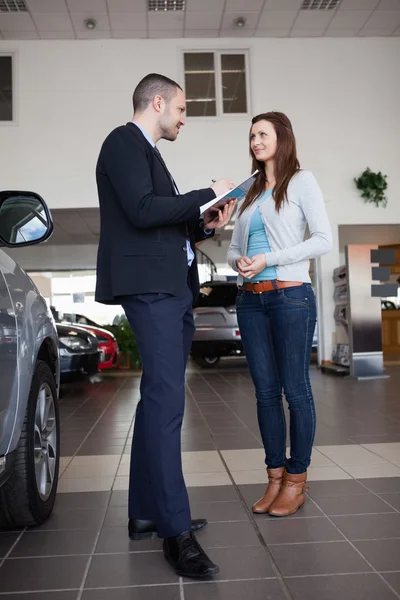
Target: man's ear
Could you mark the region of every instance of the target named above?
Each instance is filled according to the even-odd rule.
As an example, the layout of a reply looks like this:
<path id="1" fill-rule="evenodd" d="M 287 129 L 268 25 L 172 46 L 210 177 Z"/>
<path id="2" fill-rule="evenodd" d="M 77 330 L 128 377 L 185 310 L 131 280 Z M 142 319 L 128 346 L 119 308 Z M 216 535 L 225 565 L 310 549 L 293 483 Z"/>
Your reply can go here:
<path id="1" fill-rule="evenodd" d="M 161 112 L 164 104 L 164 100 L 161 95 L 156 95 L 153 99 L 153 107 L 156 112 Z"/>

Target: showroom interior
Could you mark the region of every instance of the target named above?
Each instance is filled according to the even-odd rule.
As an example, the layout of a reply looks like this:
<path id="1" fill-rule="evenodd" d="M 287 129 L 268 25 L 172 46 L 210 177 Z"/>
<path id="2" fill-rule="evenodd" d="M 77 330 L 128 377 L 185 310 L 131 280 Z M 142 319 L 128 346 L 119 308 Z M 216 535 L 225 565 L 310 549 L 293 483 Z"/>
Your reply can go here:
<path id="1" fill-rule="evenodd" d="M 400 0 L 0 0 L 0 109 L 1 189 L 39 193 L 49 208 L 55 229 L 47 241 L 27 248 L 0 248 L 0 274 L 23 268 L 42 297 L 57 326 L 62 370 L 58 401 L 60 433 L 58 487 L 52 514 L 39 526 L 2 527 L 2 489 L 0 485 L 0 599 L 43 600 L 147 600 L 252 599 L 321 600 L 400 599 L 400 89 Z M 130 540 L 127 533 L 129 464 L 136 408 L 140 398 L 141 364 L 134 338 L 129 334 L 121 306 L 95 303 L 96 266 L 100 221 L 95 171 L 103 139 L 115 128 L 132 120 L 132 91 L 143 76 L 156 71 L 181 83 L 187 98 L 187 120 L 175 144 L 160 140 L 159 150 L 182 193 L 224 178 L 240 182 L 251 174 L 248 139 L 252 116 L 268 111 L 284 111 L 293 123 L 301 167 L 312 171 L 321 187 L 332 230 L 332 251 L 310 262 L 310 277 L 317 301 L 317 319 L 310 370 L 317 415 L 317 429 L 308 480 L 307 502 L 295 515 L 282 519 L 252 513 L 252 503 L 264 493 L 267 480 L 254 391 L 235 315 L 236 274 L 226 260 L 236 216 L 220 231 L 197 246 L 201 293 L 197 308 L 195 342 L 224 316 L 234 343 L 213 345 L 200 357 L 193 346 L 186 373 L 186 405 L 182 433 L 182 461 L 193 517 L 207 517 L 209 526 L 198 534 L 198 541 L 220 568 L 218 577 L 200 582 L 177 576 L 163 560 L 161 539 Z M 96 355 L 94 369 L 67 359 L 76 327 L 82 328 Z M 367 170 L 373 171 L 379 200 L 364 198 L 356 183 Z M 5 421 L 6 362 L 0 368 L 0 442 Z M 214 285 L 225 300 L 215 306 L 208 300 Z M 24 347 L 7 329 L 0 344 L 0 357 L 6 340 Z M 0 278 L 0 313 L 5 312 Z"/>

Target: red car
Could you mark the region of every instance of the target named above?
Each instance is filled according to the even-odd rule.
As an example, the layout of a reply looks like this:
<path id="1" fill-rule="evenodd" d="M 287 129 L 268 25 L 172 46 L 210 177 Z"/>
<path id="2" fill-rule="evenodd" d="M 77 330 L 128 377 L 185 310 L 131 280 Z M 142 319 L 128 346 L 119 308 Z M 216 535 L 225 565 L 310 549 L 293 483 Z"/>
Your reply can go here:
<path id="1" fill-rule="evenodd" d="M 119 348 L 115 336 L 109 331 L 98 326 L 84 325 L 80 323 L 78 326 L 93 333 L 97 337 L 99 344 L 99 349 L 102 353 L 98 366 L 99 370 L 111 369 L 116 363 L 119 352 Z"/>

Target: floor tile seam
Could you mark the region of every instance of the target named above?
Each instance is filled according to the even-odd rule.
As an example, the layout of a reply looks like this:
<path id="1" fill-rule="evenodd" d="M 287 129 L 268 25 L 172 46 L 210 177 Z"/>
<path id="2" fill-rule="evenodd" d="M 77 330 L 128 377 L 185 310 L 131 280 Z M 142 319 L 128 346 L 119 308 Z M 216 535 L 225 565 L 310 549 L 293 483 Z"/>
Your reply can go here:
<path id="1" fill-rule="evenodd" d="M 353 467 L 360 468 L 367 467 L 363 465 L 347 465 L 343 466 L 339 466 L 345 473 L 349 475 L 354 479 L 356 479 L 356 477 L 350 473 L 348 469 Z M 400 477 L 400 467 L 396 467 L 398 466 L 393 464 L 388 462 L 386 463 L 382 463 L 370 466 L 380 467 L 389 465 L 394 466 L 398 469 L 399 473 L 394 475 L 387 476 L 387 477 L 392 478 Z M 361 479 L 374 479 L 377 477 L 375 476 L 367 477 L 363 476 L 365 477 L 358 477 Z"/>
<path id="2" fill-rule="evenodd" d="M 253 433 L 242 419 L 230 408 L 228 404 L 221 396 L 216 390 L 213 390 L 216 395 L 220 400 L 238 420 L 245 428 L 246 430 L 250 432 L 252 436 L 256 439 L 258 443 L 261 443 L 261 439 L 260 439 Z M 209 424 L 208 425 L 207 417 L 201 409 L 201 407 L 195 398 L 191 385 L 187 384 L 188 389 L 190 394 L 198 409 L 203 419 L 206 424 L 207 428 L 214 439 L 214 435 Z M 212 388 L 211 384 L 206 382 L 208 386 Z"/>
<path id="3" fill-rule="evenodd" d="M 89 395 L 85 397 L 79 405 L 65 418 L 64 422 L 68 422 L 75 414 L 93 398 L 92 394 L 96 393 L 93 390 Z M 65 405 L 66 400 L 63 397 L 59 402 L 61 406 Z M 102 387 L 104 387 L 105 382 L 103 382 L 96 388 L 96 392 Z"/>
<path id="4" fill-rule="evenodd" d="M 25 595 L 32 594 L 40 594 L 54 592 L 58 593 L 69 592 L 78 592 L 80 588 L 73 587 L 71 588 L 64 588 L 48 589 L 32 590 L 22 591 L 18 591 L 0 592 L 0 596 L 13 596 L 17 597 L 23 594 Z"/>
<path id="5" fill-rule="evenodd" d="M 353 549 L 368 565 L 373 571 L 373 572 L 377 574 L 384 583 L 392 592 L 392 593 L 396 595 L 394 596 L 400 600 L 400 595 L 384 578 L 377 570 L 367 558 L 362 553 L 357 547 L 354 542 L 347 537 L 321 507 L 319 507 L 322 512 L 331 524 L 337 531 L 350 545 Z"/>
<path id="6" fill-rule="evenodd" d="M 106 518 L 110 505 L 112 494 L 113 487 L 115 483 L 116 475 L 115 475 L 111 489 L 107 500 L 107 504 L 104 513 L 103 517 L 99 526 L 98 531 L 93 544 L 91 555 L 89 556 L 85 571 L 82 580 L 78 595 L 76 600 L 81 600 L 87 579 L 93 559 L 98 542 L 103 529 Z M 119 387 L 117 392 L 114 396 L 110 403 L 111 404 L 115 399 L 120 391 L 126 383 L 127 379 L 124 379 L 122 385 Z M 119 464 L 120 466 L 124 454 L 121 454 Z M 106 409 L 107 411 L 108 405 Z"/>
<path id="7" fill-rule="evenodd" d="M 126 590 L 133 589 L 137 589 L 173 587 L 180 588 L 180 581 L 175 582 L 153 583 L 147 584 L 112 586 L 85 587 L 83 592 L 92 591 L 117 590 L 122 589 Z M 277 577 L 257 577 L 255 578 L 220 579 L 218 579 L 207 581 L 187 581 L 182 578 L 182 586 L 205 585 L 210 585 L 222 583 L 234 583 L 258 581 L 276 581 Z M 12 592 L 0 592 L 0 596 L 13 595 L 17 597 L 22 594 L 37 594 L 53 592 L 78 592 L 80 588 L 73 587 L 69 588 L 44 589 L 36 590 L 32 590 Z"/>
<path id="8" fill-rule="evenodd" d="M 361 479 L 357 479 L 353 478 L 358 483 L 366 489 L 371 494 L 378 498 L 384 502 L 389 506 L 395 510 L 395 512 L 400 513 L 400 511 L 394 507 L 387 501 L 378 494 L 380 493 L 379 492 L 375 492 L 368 488 L 366 484 Z M 397 493 L 395 492 L 387 492 L 390 493 Z M 393 477 L 389 478 L 390 479 L 395 478 Z M 384 494 L 384 492 L 380 492 L 382 494 Z"/>
<path id="9" fill-rule="evenodd" d="M 376 576 L 376 573 L 369 571 L 357 571 L 353 572 L 339 572 L 323 573 L 303 575 L 286 575 L 285 578 L 286 580 L 291 579 L 307 579 L 311 578 L 315 579 L 319 578 L 338 577 L 343 577 L 350 576 L 348 577 L 371 575 Z"/>
<path id="10" fill-rule="evenodd" d="M 100 415 L 96 420 L 93 426 L 91 427 L 81 443 L 80 443 L 75 452 L 71 457 L 71 461 L 67 466 L 72 462 L 73 459 L 77 456 L 79 451 L 82 447 L 86 441 L 108 409 L 115 400 L 120 391 L 121 391 L 129 379 L 124 378 L 114 394 L 103 410 Z M 67 467 L 63 470 L 65 471 Z"/>
<path id="11" fill-rule="evenodd" d="M 285 542 L 267 543 L 268 547 L 281 546 L 294 546 L 307 545 L 330 544 L 343 544 L 348 543 L 371 542 L 392 541 L 396 541 L 400 540 L 400 537 L 386 537 L 384 538 L 366 538 L 351 540 L 346 538 L 337 540 L 312 540 L 300 542 Z"/>
<path id="12" fill-rule="evenodd" d="M 24 528 L 19 534 L 17 538 L 11 546 L 7 553 L 6 554 L 3 559 L 0 559 L 0 569 L 4 564 L 7 559 L 9 559 L 9 557 L 23 536 L 26 530 L 26 528 Z"/>
<path id="13" fill-rule="evenodd" d="M 157 554 L 162 554 L 163 551 L 161 547 L 160 549 L 148 549 L 107 552 L 94 552 L 58 554 L 40 555 L 33 555 L 10 557 L 3 561 L 14 561 L 38 559 L 65 558 L 91 556 L 120 556 L 129 554 L 130 555 Z M 244 545 L 227 545 L 208 546 L 207 549 L 212 549 L 225 550 L 233 548 L 260 548 L 259 544 L 246 544 Z"/>
<path id="14" fill-rule="evenodd" d="M 289 588 L 284 581 L 283 576 L 274 558 L 269 550 L 264 538 L 255 520 L 254 516 L 247 505 L 239 487 L 236 483 L 229 468 L 220 448 L 216 445 L 217 450 L 220 459 L 242 504 L 259 542 L 264 549 L 271 561 L 272 568 L 279 582 L 282 592 L 287 600 L 294 600 Z M 189 393 L 196 405 L 213 440 L 214 436 L 201 408 L 194 397 L 191 386 L 188 384 L 188 389 Z M 226 404 L 219 394 L 216 392 L 224 404 Z M 201 375 L 201 376 L 205 382 L 204 376 Z"/>

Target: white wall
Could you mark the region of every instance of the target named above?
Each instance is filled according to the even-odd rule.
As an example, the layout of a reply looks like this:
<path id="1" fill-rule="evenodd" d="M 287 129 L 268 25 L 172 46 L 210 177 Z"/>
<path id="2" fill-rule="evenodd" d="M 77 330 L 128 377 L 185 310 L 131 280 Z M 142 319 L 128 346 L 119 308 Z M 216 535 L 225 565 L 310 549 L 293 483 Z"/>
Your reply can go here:
<path id="1" fill-rule="evenodd" d="M 95 164 L 101 142 L 111 129 L 131 118 L 131 94 L 136 83 L 146 73 L 156 70 L 182 82 L 181 50 L 185 49 L 250 48 L 252 114 L 274 109 L 287 112 L 295 127 L 302 166 L 313 171 L 321 184 L 334 230 L 334 252 L 321 259 L 323 358 L 330 358 L 333 329 L 332 271 L 339 263 L 338 224 L 400 223 L 400 171 L 399 166 L 400 132 L 400 39 L 320 39 L 131 40 L 20 42 L 0 41 L 0 52 L 16 51 L 17 125 L 0 126 L 1 176 L 2 187 L 34 189 L 42 194 L 53 208 L 89 207 L 97 204 L 94 176 Z M 163 144 L 162 151 L 182 191 L 207 184 L 211 178 L 228 177 L 240 179 L 249 172 L 247 141 L 249 120 L 190 121 L 175 144 Z M 363 204 L 353 183 L 353 178 L 361 173 L 367 165 L 389 175 L 389 204 L 386 210 Z"/>

